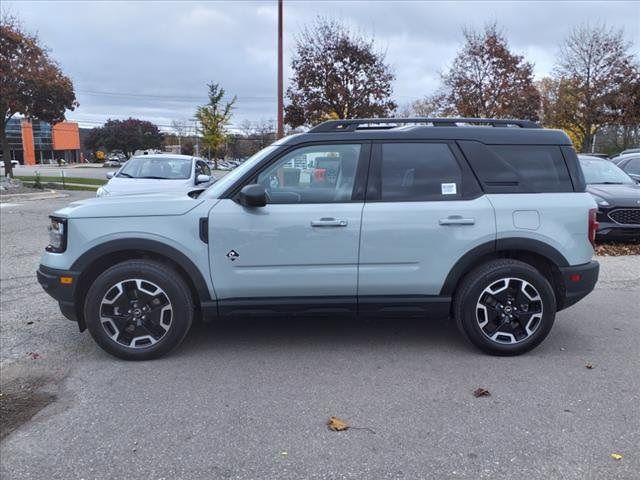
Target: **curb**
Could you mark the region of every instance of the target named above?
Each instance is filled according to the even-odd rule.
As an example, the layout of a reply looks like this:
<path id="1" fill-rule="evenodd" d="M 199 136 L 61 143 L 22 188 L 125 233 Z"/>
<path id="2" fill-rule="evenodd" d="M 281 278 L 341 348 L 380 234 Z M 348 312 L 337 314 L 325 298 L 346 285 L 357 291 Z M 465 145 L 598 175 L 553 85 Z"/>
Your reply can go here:
<path id="1" fill-rule="evenodd" d="M 32 193 L 12 194 L 0 195 L 0 203 L 8 203 L 12 201 L 20 201 L 18 200 L 26 201 L 52 199 L 68 197 L 70 194 L 59 192 L 55 190 L 51 190 L 46 192 Z"/>

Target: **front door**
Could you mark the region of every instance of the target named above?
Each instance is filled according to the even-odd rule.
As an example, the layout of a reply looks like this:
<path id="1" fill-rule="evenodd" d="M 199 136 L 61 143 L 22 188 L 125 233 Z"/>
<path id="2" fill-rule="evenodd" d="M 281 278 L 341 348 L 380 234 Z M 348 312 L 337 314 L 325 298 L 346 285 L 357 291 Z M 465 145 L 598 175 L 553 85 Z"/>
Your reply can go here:
<path id="1" fill-rule="evenodd" d="M 246 183 L 259 183 L 265 187 L 269 199 L 265 207 L 244 208 L 234 199 L 222 199 L 210 212 L 209 226 L 210 260 L 213 284 L 221 306 L 246 307 L 248 311 L 262 304 L 294 306 L 317 303 L 355 309 L 357 288 L 358 250 L 364 191 L 364 179 L 357 180 L 366 170 L 370 148 L 366 143 L 337 143 L 298 147 L 287 152 L 264 168 Z"/>

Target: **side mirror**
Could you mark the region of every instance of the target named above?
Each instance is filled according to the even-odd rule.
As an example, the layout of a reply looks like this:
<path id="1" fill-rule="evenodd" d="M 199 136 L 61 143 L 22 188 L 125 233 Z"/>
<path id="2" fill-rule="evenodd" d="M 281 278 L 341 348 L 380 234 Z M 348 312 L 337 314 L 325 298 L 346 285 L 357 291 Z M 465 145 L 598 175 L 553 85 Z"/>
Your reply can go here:
<path id="1" fill-rule="evenodd" d="M 113 178 L 115 174 L 115 172 L 109 172 L 106 174 L 106 178 L 109 179 Z"/>
<path id="2" fill-rule="evenodd" d="M 208 183 L 211 179 L 212 178 L 208 175 L 200 174 L 198 175 L 197 175 L 195 183 L 197 185 L 203 183 Z"/>
<path id="3" fill-rule="evenodd" d="M 243 187 L 239 194 L 239 201 L 242 206 L 249 207 L 262 207 L 266 206 L 267 202 L 266 190 L 265 190 L 264 186 L 257 184 L 251 184 Z"/>

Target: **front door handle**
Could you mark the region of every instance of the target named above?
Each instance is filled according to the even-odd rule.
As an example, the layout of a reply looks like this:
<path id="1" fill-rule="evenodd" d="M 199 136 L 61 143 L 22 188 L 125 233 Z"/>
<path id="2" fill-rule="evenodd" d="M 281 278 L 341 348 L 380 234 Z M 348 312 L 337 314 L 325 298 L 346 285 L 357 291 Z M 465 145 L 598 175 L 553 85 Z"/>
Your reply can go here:
<path id="1" fill-rule="evenodd" d="M 439 225 L 475 225 L 475 218 L 465 218 L 459 215 L 453 215 L 439 220 Z"/>
<path id="2" fill-rule="evenodd" d="M 324 217 L 317 220 L 311 220 L 311 227 L 346 227 L 349 223 L 345 220 L 336 219 L 331 217 Z"/>

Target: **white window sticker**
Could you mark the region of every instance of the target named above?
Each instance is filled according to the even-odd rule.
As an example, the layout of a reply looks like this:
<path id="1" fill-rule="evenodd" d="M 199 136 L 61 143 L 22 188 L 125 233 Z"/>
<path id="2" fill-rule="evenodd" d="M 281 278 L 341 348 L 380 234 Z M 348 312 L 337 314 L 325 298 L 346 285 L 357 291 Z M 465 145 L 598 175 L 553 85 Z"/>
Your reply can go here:
<path id="1" fill-rule="evenodd" d="M 455 183 L 442 183 L 441 186 L 441 191 L 442 195 L 455 195 L 457 192 L 457 184 Z"/>

